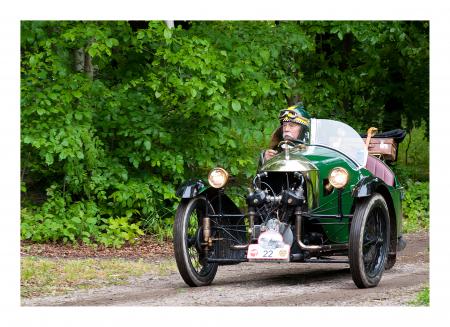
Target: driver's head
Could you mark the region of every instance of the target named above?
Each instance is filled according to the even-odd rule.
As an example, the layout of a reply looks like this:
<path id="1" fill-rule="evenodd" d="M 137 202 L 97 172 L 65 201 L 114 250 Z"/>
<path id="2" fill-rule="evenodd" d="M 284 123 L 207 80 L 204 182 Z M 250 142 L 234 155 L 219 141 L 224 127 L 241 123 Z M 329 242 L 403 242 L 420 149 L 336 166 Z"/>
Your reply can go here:
<path id="1" fill-rule="evenodd" d="M 285 140 L 299 140 L 305 142 L 309 134 L 310 116 L 304 108 L 303 103 L 299 103 L 286 109 L 280 111 L 279 119 L 282 126 L 283 138 Z"/>
<path id="2" fill-rule="evenodd" d="M 301 125 L 293 122 L 283 122 L 282 125 L 283 135 L 283 139 L 286 140 L 296 140 L 299 138 L 300 134 L 302 128 Z"/>

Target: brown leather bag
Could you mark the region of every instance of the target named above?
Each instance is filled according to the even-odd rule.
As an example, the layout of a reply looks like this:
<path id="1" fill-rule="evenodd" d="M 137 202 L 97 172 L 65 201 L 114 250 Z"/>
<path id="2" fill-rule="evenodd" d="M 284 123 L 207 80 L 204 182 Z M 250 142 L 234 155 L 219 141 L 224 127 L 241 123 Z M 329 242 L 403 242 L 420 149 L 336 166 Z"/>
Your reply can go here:
<path id="1" fill-rule="evenodd" d="M 377 128 L 373 127 L 369 127 L 367 134 L 367 138 L 363 138 L 367 147 L 369 154 L 380 158 L 389 161 L 396 161 L 397 144 L 393 138 L 376 138 L 372 137 L 377 133 Z"/>

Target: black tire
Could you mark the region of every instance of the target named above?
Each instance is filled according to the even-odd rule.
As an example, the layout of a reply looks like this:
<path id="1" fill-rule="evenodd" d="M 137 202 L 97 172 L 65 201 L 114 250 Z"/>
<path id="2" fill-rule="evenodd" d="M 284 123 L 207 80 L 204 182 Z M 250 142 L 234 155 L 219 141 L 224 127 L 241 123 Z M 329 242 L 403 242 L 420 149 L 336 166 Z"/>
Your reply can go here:
<path id="1" fill-rule="evenodd" d="M 207 263 L 206 253 L 199 243 L 201 236 L 201 231 L 202 219 L 206 214 L 206 205 L 210 206 L 209 212 L 213 212 L 211 207 L 205 197 L 197 197 L 192 199 L 182 201 L 177 210 L 175 217 L 173 238 L 175 258 L 179 272 L 185 282 L 192 287 L 205 286 L 211 284 L 217 272 L 218 263 Z"/>
<path id="2" fill-rule="evenodd" d="M 381 279 L 386 263 L 389 247 L 389 211 L 385 200 L 380 194 L 376 193 L 370 197 L 363 200 L 357 204 L 350 229 L 349 250 L 349 259 L 352 278 L 358 288 L 367 288 L 377 286 Z"/>

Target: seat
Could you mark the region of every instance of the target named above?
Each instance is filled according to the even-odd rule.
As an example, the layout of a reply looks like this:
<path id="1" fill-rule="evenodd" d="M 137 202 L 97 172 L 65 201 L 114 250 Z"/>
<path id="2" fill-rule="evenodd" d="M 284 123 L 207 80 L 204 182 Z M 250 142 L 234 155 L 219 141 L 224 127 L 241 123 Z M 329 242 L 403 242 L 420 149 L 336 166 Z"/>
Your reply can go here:
<path id="1" fill-rule="evenodd" d="M 394 174 L 390 168 L 381 160 L 371 155 L 368 155 L 366 166 L 365 168 L 369 171 L 375 176 L 379 178 L 384 181 L 387 185 L 394 186 Z"/>

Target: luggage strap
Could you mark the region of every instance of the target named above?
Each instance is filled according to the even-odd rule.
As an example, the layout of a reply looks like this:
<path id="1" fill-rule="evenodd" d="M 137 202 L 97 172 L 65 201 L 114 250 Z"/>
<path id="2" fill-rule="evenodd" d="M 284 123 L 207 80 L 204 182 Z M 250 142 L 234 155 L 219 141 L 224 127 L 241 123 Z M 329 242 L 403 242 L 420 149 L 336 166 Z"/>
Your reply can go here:
<path id="1" fill-rule="evenodd" d="M 370 127 L 367 132 L 367 136 L 366 140 L 365 145 L 368 150 L 370 142 L 370 141 L 373 136 L 377 133 L 378 129 L 375 127 Z"/>

